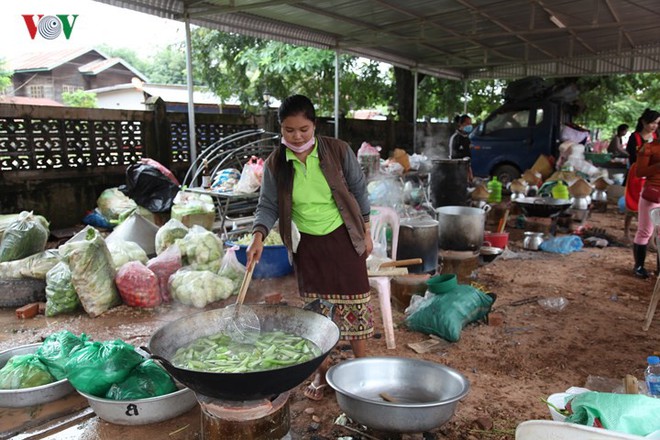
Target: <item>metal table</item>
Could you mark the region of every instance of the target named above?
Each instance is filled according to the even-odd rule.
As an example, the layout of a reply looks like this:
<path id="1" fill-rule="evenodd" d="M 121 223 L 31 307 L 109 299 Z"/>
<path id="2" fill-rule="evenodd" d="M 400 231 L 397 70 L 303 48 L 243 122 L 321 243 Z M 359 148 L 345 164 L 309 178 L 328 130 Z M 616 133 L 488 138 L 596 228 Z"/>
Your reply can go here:
<path id="1" fill-rule="evenodd" d="M 243 219 L 250 221 L 253 213 L 259 196 L 259 192 L 251 193 L 218 192 L 198 187 L 192 187 L 185 190 L 194 193 L 208 195 L 214 200 L 220 222 L 220 227 L 223 239 L 228 239 L 230 231 L 227 229 L 228 221 L 234 221 L 229 215 L 233 210 L 240 213 L 248 213 L 251 215 Z"/>

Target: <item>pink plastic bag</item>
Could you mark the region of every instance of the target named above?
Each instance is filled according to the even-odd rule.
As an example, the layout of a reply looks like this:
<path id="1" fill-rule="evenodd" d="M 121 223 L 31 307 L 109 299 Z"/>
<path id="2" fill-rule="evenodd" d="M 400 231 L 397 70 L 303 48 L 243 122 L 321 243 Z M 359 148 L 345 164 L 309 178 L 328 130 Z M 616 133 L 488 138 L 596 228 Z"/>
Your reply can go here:
<path id="1" fill-rule="evenodd" d="M 172 298 L 169 290 L 168 281 L 170 276 L 182 267 L 181 251 L 177 245 L 172 245 L 156 257 L 152 258 L 147 264 L 147 267 L 157 276 L 160 296 L 163 302 L 167 303 L 171 302 Z"/>
<path id="2" fill-rule="evenodd" d="M 171 180 L 175 185 L 180 185 L 178 180 L 170 170 L 160 163 L 150 158 L 142 158 L 140 162 L 146 165 L 152 166 L 157 169 L 163 174 Z"/>
<path id="3" fill-rule="evenodd" d="M 116 275 L 115 282 L 120 295 L 124 303 L 133 307 L 142 307 L 147 308 L 159 306 L 162 301 L 159 289 L 158 279 L 156 275 L 142 263 L 138 261 L 131 261 L 121 266 Z"/>

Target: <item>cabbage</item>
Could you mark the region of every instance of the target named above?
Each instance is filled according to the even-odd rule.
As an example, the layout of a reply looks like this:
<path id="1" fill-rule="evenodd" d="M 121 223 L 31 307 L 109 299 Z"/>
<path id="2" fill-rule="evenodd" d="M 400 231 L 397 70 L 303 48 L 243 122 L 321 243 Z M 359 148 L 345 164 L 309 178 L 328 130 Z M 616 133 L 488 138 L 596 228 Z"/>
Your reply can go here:
<path id="1" fill-rule="evenodd" d="M 112 257 L 114 269 L 117 270 L 127 262 L 138 261 L 144 264 L 148 263 L 148 257 L 145 251 L 135 242 L 123 240 L 116 240 L 107 244 L 108 248 Z"/>
<path id="2" fill-rule="evenodd" d="M 204 270 L 200 271 L 190 270 L 179 270 L 172 275 L 169 280 L 169 287 L 170 293 L 174 299 L 185 305 L 191 305 L 198 308 L 202 308 L 212 302 L 228 298 L 232 293 L 235 284 L 229 279 L 212 272 Z"/>
<path id="3" fill-rule="evenodd" d="M 175 219 L 171 219 L 163 225 L 156 233 L 155 240 L 155 245 L 156 253 L 158 256 L 178 240 L 186 236 L 189 230 L 180 220 Z"/>
<path id="4" fill-rule="evenodd" d="M 275 230 L 271 230 L 268 235 L 264 241 L 264 245 L 283 245 L 282 239 L 279 233 Z M 245 245 L 250 245 L 252 238 L 252 234 L 245 234 L 235 241 L 236 244 Z"/>
<path id="5" fill-rule="evenodd" d="M 198 225 L 194 225 L 189 231 L 187 235 L 178 243 L 181 250 L 182 258 L 182 264 L 194 270 L 208 270 L 217 273 L 220 268 L 222 257 L 222 243 L 216 234 Z"/>
<path id="6" fill-rule="evenodd" d="M 35 387 L 44 385 L 57 381 L 49 372 L 47 368 L 39 359 L 35 354 L 13 355 L 0 371 L 0 389 L 9 390 Z"/>

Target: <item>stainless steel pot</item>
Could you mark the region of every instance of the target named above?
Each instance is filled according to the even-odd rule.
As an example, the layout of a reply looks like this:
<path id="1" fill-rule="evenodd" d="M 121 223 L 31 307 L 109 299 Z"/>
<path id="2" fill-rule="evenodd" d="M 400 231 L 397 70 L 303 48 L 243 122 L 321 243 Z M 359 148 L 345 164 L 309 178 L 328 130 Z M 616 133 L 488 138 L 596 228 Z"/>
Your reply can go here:
<path id="1" fill-rule="evenodd" d="M 575 197 L 571 199 L 571 204 L 570 208 L 572 209 L 581 210 L 585 210 L 589 209 L 590 202 L 590 198 L 586 197 Z"/>
<path id="2" fill-rule="evenodd" d="M 482 245 L 484 238 L 484 229 L 486 213 L 490 208 L 490 205 L 486 205 L 483 209 L 470 207 L 458 206 L 448 206 L 437 208 L 436 211 L 438 215 L 438 242 L 439 248 L 444 250 L 465 251 L 477 251 Z"/>
<path id="3" fill-rule="evenodd" d="M 602 202 L 607 202 L 607 192 L 604 190 L 600 190 L 596 189 L 592 194 L 592 197 L 591 195 L 593 201 Z"/>
<path id="4" fill-rule="evenodd" d="M 470 386 L 469 381 L 459 372 L 441 364 L 429 361 L 406 358 L 388 357 L 367 357 L 342 362 L 328 369 L 326 377 L 329 385 L 336 391 L 335 395 L 340 408 L 352 419 L 373 429 L 388 432 L 419 433 L 439 427 L 451 419 L 459 401 L 468 394 Z"/>
<path id="5" fill-rule="evenodd" d="M 413 258 L 422 258 L 422 264 L 408 266 L 409 273 L 427 273 L 436 271 L 438 263 L 438 221 L 431 218 L 408 218 L 400 221 L 396 260 L 403 260 Z"/>
<path id="6" fill-rule="evenodd" d="M 544 240 L 544 234 L 541 232 L 531 232 L 529 231 L 524 233 L 523 248 L 527 250 L 539 250 L 540 246 Z"/>

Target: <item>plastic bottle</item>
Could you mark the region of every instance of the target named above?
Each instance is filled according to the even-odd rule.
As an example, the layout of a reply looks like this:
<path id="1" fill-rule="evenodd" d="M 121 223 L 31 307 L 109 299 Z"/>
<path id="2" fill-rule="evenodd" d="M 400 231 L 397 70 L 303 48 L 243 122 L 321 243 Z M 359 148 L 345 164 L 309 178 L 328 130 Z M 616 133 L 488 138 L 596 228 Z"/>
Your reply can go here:
<path id="1" fill-rule="evenodd" d="M 501 203 L 502 184 L 497 178 L 497 176 L 493 176 L 491 180 L 488 182 L 487 186 L 489 193 L 488 199 L 488 203 Z"/>
<path id="2" fill-rule="evenodd" d="M 556 185 L 552 188 L 551 192 L 553 198 L 558 199 L 568 200 L 569 199 L 569 195 L 568 188 L 563 182 L 564 181 L 558 181 Z"/>
<path id="3" fill-rule="evenodd" d="M 656 398 L 660 398 L 660 357 L 656 356 L 649 356 L 647 359 L 648 365 L 645 372 L 645 379 L 648 391 L 648 395 Z"/>

